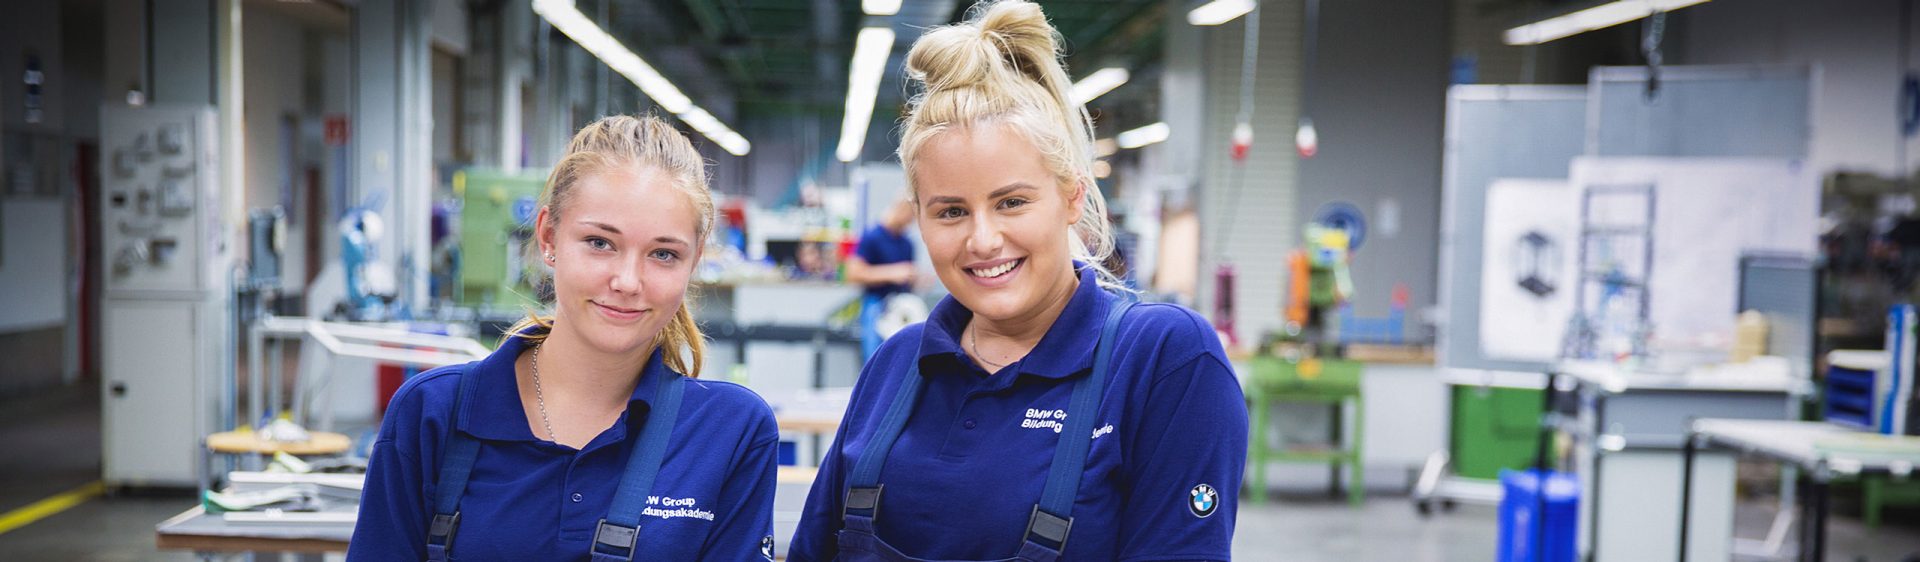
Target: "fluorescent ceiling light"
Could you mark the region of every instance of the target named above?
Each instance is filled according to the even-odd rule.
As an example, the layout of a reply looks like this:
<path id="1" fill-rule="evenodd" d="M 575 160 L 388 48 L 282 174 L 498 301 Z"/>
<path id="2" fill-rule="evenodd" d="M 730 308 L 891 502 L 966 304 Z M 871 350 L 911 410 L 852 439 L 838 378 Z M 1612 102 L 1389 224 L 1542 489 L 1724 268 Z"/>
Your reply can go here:
<path id="1" fill-rule="evenodd" d="M 1119 149 L 1118 145 L 1115 139 L 1111 138 L 1097 139 L 1094 144 L 1095 152 L 1095 157 L 1105 157 L 1116 153 Z"/>
<path id="2" fill-rule="evenodd" d="M 1256 0 L 1214 0 L 1188 11 L 1187 20 L 1191 25 L 1204 26 L 1220 25 L 1234 20 L 1252 11 L 1257 5 Z"/>
<path id="3" fill-rule="evenodd" d="M 1618 0 L 1506 30 L 1504 34 L 1504 42 L 1509 45 L 1535 45 L 1590 31 L 1601 29 L 1637 20 L 1659 12 L 1671 11 L 1709 1 L 1705 0 Z"/>
<path id="4" fill-rule="evenodd" d="M 840 161 L 851 162 L 859 157 L 870 122 L 875 101 L 885 65 L 895 40 L 895 33 L 889 27 L 867 27 L 858 33 L 849 71 L 849 83 L 840 141 L 835 154 Z"/>
<path id="5" fill-rule="evenodd" d="M 1098 70 L 1072 85 L 1072 97 L 1075 103 L 1084 104 L 1126 83 L 1130 77 L 1128 70 L 1120 67 L 1111 67 Z"/>
<path id="6" fill-rule="evenodd" d="M 628 79 L 664 110 L 677 115 L 690 126 L 735 156 L 743 156 L 750 151 L 750 143 L 706 111 L 693 104 L 690 98 L 646 62 L 578 10 L 572 0 L 533 0 L 532 10 L 612 69 Z"/>
<path id="7" fill-rule="evenodd" d="M 902 0 L 863 0 L 862 5 L 865 14 L 875 16 L 891 16 L 897 14 L 902 4 Z"/>
<path id="8" fill-rule="evenodd" d="M 1116 143 L 1119 148 L 1126 149 L 1138 148 L 1167 140 L 1170 134 L 1170 127 L 1162 121 L 1120 133 L 1116 138 Z"/>

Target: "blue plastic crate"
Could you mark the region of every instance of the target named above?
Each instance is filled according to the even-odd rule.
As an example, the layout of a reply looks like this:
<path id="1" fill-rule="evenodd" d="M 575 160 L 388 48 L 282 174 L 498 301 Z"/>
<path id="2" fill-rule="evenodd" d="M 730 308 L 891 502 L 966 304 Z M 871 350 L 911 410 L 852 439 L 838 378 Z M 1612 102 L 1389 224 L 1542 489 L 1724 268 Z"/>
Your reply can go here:
<path id="1" fill-rule="evenodd" d="M 1500 477 L 1503 493 L 1499 509 L 1499 542 L 1496 561 L 1501 562 L 1573 562 L 1575 558 L 1580 488 L 1577 478 L 1571 474 L 1549 471 L 1545 479 L 1545 510 L 1541 511 L 1540 474 L 1537 470 L 1518 471 L 1503 470 Z"/>
<path id="2" fill-rule="evenodd" d="M 1855 369 L 1834 365 L 1828 367 L 1825 401 L 1827 420 L 1865 428 L 1873 427 L 1873 402 L 1875 371 Z"/>

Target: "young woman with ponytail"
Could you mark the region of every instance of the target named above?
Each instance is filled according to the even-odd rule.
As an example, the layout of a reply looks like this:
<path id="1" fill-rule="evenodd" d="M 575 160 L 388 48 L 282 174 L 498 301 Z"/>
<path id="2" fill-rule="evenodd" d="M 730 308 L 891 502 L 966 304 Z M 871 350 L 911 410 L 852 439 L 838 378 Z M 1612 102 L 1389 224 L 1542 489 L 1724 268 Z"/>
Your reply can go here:
<path id="1" fill-rule="evenodd" d="M 1165 304 L 1139 304 L 1100 266 L 1113 247 L 1102 194 L 1092 179 L 1092 139 L 1086 110 L 1069 98 L 1070 80 L 1059 59 L 1059 39 L 1037 5 L 1008 0 L 977 6 L 968 22 L 927 31 L 907 54 L 908 76 L 925 87 L 908 105 L 900 150 L 926 251 L 951 296 L 937 305 L 926 323 L 909 327 L 886 341 L 866 365 L 809 497 L 788 557 L 795 561 L 1052 560 L 1228 560 L 1247 442 L 1247 415 L 1239 385 L 1209 324 L 1192 310 Z"/>
<path id="2" fill-rule="evenodd" d="M 373 450 L 349 560 L 756 560 L 772 558 L 772 505 L 777 454 L 777 431 L 770 407 L 757 396 L 739 385 L 698 379 L 705 345 L 689 311 L 688 284 L 716 219 L 703 161 L 684 136 L 655 117 L 615 116 L 601 119 L 579 131 L 550 175 L 536 217 L 532 260 L 551 268 L 552 316 L 532 316 L 513 328 L 494 353 L 482 361 L 430 370 L 407 381 L 391 401 Z"/>

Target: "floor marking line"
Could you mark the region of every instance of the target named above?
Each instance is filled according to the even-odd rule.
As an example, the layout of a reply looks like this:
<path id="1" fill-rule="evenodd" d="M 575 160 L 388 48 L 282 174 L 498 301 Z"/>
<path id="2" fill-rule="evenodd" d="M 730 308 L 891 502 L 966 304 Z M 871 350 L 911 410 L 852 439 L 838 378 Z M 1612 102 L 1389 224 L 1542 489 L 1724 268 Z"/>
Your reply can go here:
<path id="1" fill-rule="evenodd" d="M 100 481 L 94 481 L 71 490 L 39 501 L 21 508 L 10 511 L 0 516 L 0 534 L 7 533 L 81 504 L 104 493 L 104 484 Z"/>

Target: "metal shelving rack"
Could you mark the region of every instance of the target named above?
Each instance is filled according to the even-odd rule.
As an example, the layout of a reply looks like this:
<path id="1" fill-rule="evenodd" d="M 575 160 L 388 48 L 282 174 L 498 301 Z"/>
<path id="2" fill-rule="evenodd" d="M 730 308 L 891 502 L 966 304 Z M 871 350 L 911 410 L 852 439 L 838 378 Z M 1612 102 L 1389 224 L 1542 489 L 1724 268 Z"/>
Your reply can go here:
<path id="1" fill-rule="evenodd" d="M 1656 202 L 1653 184 L 1587 185 L 1582 194 L 1580 239 L 1577 262 L 1578 274 L 1575 290 L 1575 308 L 1563 345 L 1562 356 L 1566 358 L 1595 358 L 1598 354 L 1597 346 L 1599 335 L 1596 319 L 1605 319 L 1605 301 L 1589 305 L 1589 287 L 1598 284 L 1631 293 L 1637 302 L 1634 332 L 1631 336 L 1631 353 L 1636 356 L 1645 356 L 1649 329 L 1651 294 L 1649 283 L 1653 275 Z M 1619 199 L 1638 199 L 1638 207 L 1644 211 L 1640 224 L 1623 224 L 1595 220 L 1596 201 L 1604 198 Z M 1637 240 L 1640 263 L 1637 275 L 1612 268 L 1618 250 L 1623 238 L 1630 244 Z"/>

